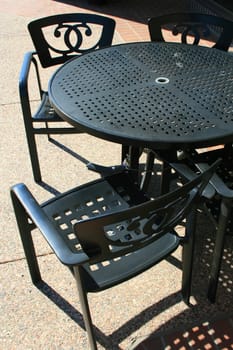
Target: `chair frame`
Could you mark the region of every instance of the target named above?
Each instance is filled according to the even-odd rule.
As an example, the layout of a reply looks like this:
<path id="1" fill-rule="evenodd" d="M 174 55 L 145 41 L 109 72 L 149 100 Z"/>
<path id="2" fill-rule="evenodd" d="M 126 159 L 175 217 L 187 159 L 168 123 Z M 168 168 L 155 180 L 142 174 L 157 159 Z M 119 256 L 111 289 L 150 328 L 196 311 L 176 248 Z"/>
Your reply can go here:
<path id="1" fill-rule="evenodd" d="M 64 63 L 71 58 L 89 51 L 111 45 L 114 33 L 115 23 L 113 19 L 94 14 L 71 13 L 73 14 L 63 14 L 46 17 L 31 22 L 28 26 L 29 31 L 36 50 L 25 54 L 19 78 L 19 92 L 23 117 L 33 174 L 35 181 L 40 182 L 42 177 L 40 167 L 37 147 L 36 142 L 36 135 L 46 134 L 51 141 L 50 134 L 69 134 L 84 133 L 79 129 L 70 126 L 57 115 L 49 103 L 47 92 L 43 90 L 40 75 L 40 67 L 45 68 Z M 51 25 L 58 25 L 54 32 L 54 36 L 57 37 L 61 36 L 60 30 L 65 27 L 66 31 L 64 35 L 64 38 L 67 49 L 64 51 L 59 50 L 55 51 L 53 47 L 48 44 L 42 30 Z M 79 26 L 85 27 L 85 36 L 91 36 L 92 32 L 90 27 L 87 26 L 91 24 L 98 24 L 103 26 L 102 34 L 97 43 L 87 50 L 81 49 L 82 39 L 80 35 Z M 29 79 L 31 75 L 32 66 L 34 68 L 40 97 L 41 101 L 38 109 L 33 115 L 32 111 L 30 98 Z M 69 36 L 71 32 L 75 32 L 77 39 L 76 45 L 71 45 Z M 61 122 L 66 126 L 58 127 L 48 125 L 51 123 L 56 123 Z M 62 24 L 66 22 L 71 23 L 79 23 L 76 29 L 74 24 L 66 27 Z M 54 57 L 50 52 L 56 52 L 57 56 Z"/>
<path id="2" fill-rule="evenodd" d="M 198 32 L 200 28 L 199 24 L 202 23 L 204 33 L 207 37 L 211 34 L 208 26 L 217 28 L 221 27 L 222 31 L 216 39 L 213 48 L 228 51 L 233 39 L 233 22 L 229 20 L 216 16 L 206 14 L 192 13 L 182 13 L 178 14 L 172 14 L 151 18 L 148 23 L 150 36 L 152 41 L 165 41 L 162 32 L 162 26 L 177 23 L 180 25 L 173 28 L 173 35 L 178 35 L 180 32 L 180 26 L 185 28 L 181 35 L 181 42 L 187 45 L 187 36 L 192 35 L 194 39 L 192 45 L 198 45 L 201 38 Z M 229 197 L 232 197 L 231 190 L 227 189 L 222 180 L 215 175 L 211 180 L 211 184 L 206 192 L 203 196 L 204 199 L 214 198 L 216 194 L 220 195 L 222 199 L 219 219 L 217 225 L 215 245 L 210 273 L 208 289 L 207 295 L 209 300 L 214 304 L 216 297 L 217 287 L 222 257 L 225 238 L 225 229 L 228 218 L 231 212 L 231 207 Z M 161 193 L 166 193 L 169 187 L 169 183 L 171 179 L 171 169 L 173 166 L 178 174 L 187 180 L 191 178 L 195 167 L 194 162 L 197 165 L 196 170 L 207 169 L 201 162 L 201 158 L 196 154 L 195 159 L 190 162 L 187 160 L 192 158 L 192 150 L 188 151 L 181 151 L 181 157 L 171 152 L 169 155 L 162 151 L 151 152 L 148 154 L 146 166 L 146 174 L 151 171 L 156 156 L 163 162 L 161 189 Z M 144 180 L 147 187 L 151 176 L 147 175 Z M 223 156 L 219 153 L 216 159 Z M 194 164 L 189 168 L 191 162 Z M 184 162 L 180 158 L 184 157 Z M 211 162 L 214 162 L 212 157 Z M 188 161 L 188 167 L 186 161 Z"/>
<path id="3" fill-rule="evenodd" d="M 166 25 L 174 24 L 173 35 L 175 36 L 181 33 L 181 43 L 187 44 L 187 36 L 190 35 L 194 38 L 192 43 L 188 44 L 194 45 L 198 45 L 201 38 L 199 31 L 200 29 L 204 30 L 204 35 L 208 37 L 211 34 L 208 26 L 215 26 L 223 28 L 222 31 L 212 47 L 219 50 L 227 51 L 232 43 L 233 37 L 233 22 L 223 18 L 216 16 L 206 14 L 194 13 L 172 13 L 155 17 L 148 19 L 148 27 L 151 41 L 160 42 L 166 42 L 162 32 L 162 27 Z M 155 152 L 148 152 L 147 157 L 144 176 L 142 180 L 142 187 L 147 188 L 149 184 L 152 170 L 155 158 Z M 164 174 L 166 174 L 166 169 L 164 169 Z M 162 187 L 161 191 L 164 191 L 162 183 Z M 164 159 L 167 159 L 166 155 Z"/>
<path id="4" fill-rule="evenodd" d="M 60 261 L 72 270 L 77 283 L 86 328 L 90 344 L 90 349 L 96 350 L 97 348 L 87 296 L 87 292 L 97 292 L 112 287 L 129 279 L 143 272 L 158 263 L 169 255 L 181 244 L 183 248 L 183 261 L 182 294 L 185 302 L 189 303 L 191 288 L 193 257 L 195 238 L 196 208 L 201 194 L 219 163 L 218 161 L 206 171 L 181 187 L 161 197 L 151 200 L 136 186 L 127 172 L 121 173 L 80 186 L 56 197 L 40 205 L 24 184 L 15 185 L 11 190 L 11 196 L 20 234 L 32 281 L 35 285 L 41 281 L 41 277 L 32 235 L 33 229 L 38 228 Z M 68 205 L 73 206 L 73 199 L 80 198 L 85 203 L 92 201 L 96 186 L 100 186 L 101 191 L 106 187 L 109 194 L 109 187 L 117 189 L 113 197 L 118 204 L 107 213 L 87 218 L 74 223 L 73 229 L 76 239 L 66 240 L 66 233 L 64 229 L 59 229 L 57 216 L 60 217 L 59 210 L 67 217 Z M 103 262 L 109 260 L 113 262 L 116 257 L 123 257 L 123 272 L 111 264 L 110 279 L 104 278 L 104 282 L 94 286 L 90 277 L 85 280 L 87 273 L 85 266 Z M 187 221 L 185 237 L 179 235 L 174 229 L 185 217 Z M 109 228 L 111 232 L 118 232 L 116 237 L 108 234 Z M 130 188 L 131 194 L 128 199 L 126 189 Z M 75 249 L 77 242 L 81 245 L 81 249 Z M 79 204 L 80 210 L 82 215 L 83 204 Z M 138 258 L 129 253 L 138 254 Z M 162 242 L 163 248 L 157 243 Z M 70 226 L 67 230 L 70 236 Z M 127 273 L 125 266 L 129 266 Z M 76 216 L 79 210 L 75 209 Z M 119 202 L 122 197 L 123 203 Z"/>
<path id="5" fill-rule="evenodd" d="M 193 151 L 191 154 L 186 154 L 186 157 L 178 162 L 174 163 L 165 161 L 165 167 L 167 174 L 163 187 L 166 192 L 169 188 L 169 184 L 172 178 L 171 173 L 171 169 L 175 170 L 174 176 L 178 175 L 185 181 L 190 181 L 197 173 L 206 171 L 211 163 L 217 159 L 221 159 L 222 165 L 211 178 L 208 185 L 203 192 L 202 196 L 203 200 L 201 206 L 213 222 L 216 229 L 216 235 L 211 266 L 210 268 L 209 279 L 207 294 L 208 299 L 211 303 L 215 303 L 216 298 L 220 271 L 222 260 L 224 245 L 226 237 L 226 229 L 230 218 L 232 214 L 233 190 L 228 187 L 224 182 L 224 181 L 218 173 L 222 167 L 224 168 L 223 152 L 227 151 L 229 149 L 225 147 L 225 148 L 213 150 L 198 154 L 199 153 Z M 208 202 L 215 200 L 215 197 L 220 198 L 219 211 L 218 217 L 214 218 L 208 206 Z M 163 155 L 163 160 L 166 158 Z"/>
<path id="6" fill-rule="evenodd" d="M 194 13 L 176 13 L 172 14 L 150 18 L 148 22 L 150 36 L 152 41 L 163 42 L 165 41 L 161 30 L 163 25 L 173 24 L 177 23 L 174 27 L 172 31 L 173 35 L 178 35 L 180 31 L 178 27 L 184 27 L 186 28 L 182 31 L 181 40 L 182 43 L 187 44 L 187 36 L 191 34 L 194 38 L 193 45 L 198 45 L 201 38 L 199 30 L 203 28 L 203 36 L 207 37 L 211 35 L 210 31 L 208 30 L 208 26 L 222 27 L 222 31 L 219 35 L 219 38 L 217 38 L 215 43 L 212 47 L 220 50 L 227 51 L 232 42 L 233 38 L 233 22 L 223 18 L 216 16 L 206 14 Z"/>
<path id="7" fill-rule="evenodd" d="M 216 235 L 213 254 L 212 262 L 210 270 L 207 296 L 211 303 L 215 303 L 217 293 L 218 283 L 221 266 L 226 235 L 228 223 L 232 214 L 233 190 L 227 186 L 218 171 L 210 180 L 210 185 L 215 192 L 207 192 L 207 194 L 202 193 L 206 203 L 204 208 L 211 217 L 216 228 Z M 206 171 L 208 165 L 216 159 L 222 159 L 222 167 L 225 168 L 223 157 L 224 155 L 226 157 L 226 161 L 228 161 L 227 155 L 230 155 L 229 163 L 231 160 L 231 150 L 228 145 L 222 148 L 198 154 L 194 151 L 192 155 L 188 155 L 190 164 L 196 168 L 195 171 Z M 219 210 L 219 214 L 217 218 L 215 218 L 211 215 L 207 204 L 208 200 L 214 201 L 215 196 L 220 198 Z M 183 176 L 187 174 L 187 168 L 182 168 L 182 172 L 181 171 L 180 164 L 176 167 L 180 175 Z"/>

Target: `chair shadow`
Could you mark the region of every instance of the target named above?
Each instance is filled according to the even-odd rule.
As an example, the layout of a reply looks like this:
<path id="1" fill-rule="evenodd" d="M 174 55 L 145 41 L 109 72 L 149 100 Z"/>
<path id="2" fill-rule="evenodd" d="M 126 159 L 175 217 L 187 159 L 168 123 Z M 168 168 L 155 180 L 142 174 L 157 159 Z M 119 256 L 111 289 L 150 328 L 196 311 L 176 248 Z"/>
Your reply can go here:
<path id="1" fill-rule="evenodd" d="M 210 267 L 212 263 L 213 248 L 215 243 L 214 228 L 212 229 L 211 224 L 203 213 L 199 213 L 198 217 L 197 232 L 197 240 L 196 244 L 193 274 L 191 305 L 187 309 L 173 317 L 168 321 L 159 327 L 140 342 L 133 347 L 134 350 L 140 350 L 148 347 L 146 344 L 153 344 L 152 340 L 163 336 L 164 348 L 175 349 L 186 344 L 189 349 L 188 341 L 198 345 L 200 344 L 200 339 L 203 339 L 203 350 L 204 348 L 204 342 L 208 340 L 209 335 L 217 333 L 220 342 L 226 342 L 229 335 L 229 342 L 232 341 L 232 332 L 228 335 L 227 330 L 215 329 L 215 322 L 222 319 L 226 320 L 233 317 L 233 311 L 232 307 L 233 299 L 233 235 L 227 235 L 224 248 L 223 257 L 216 298 L 216 303 L 210 303 L 207 298 L 208 279 Z M 168 261 L 176 264 L 175 260 Z M 180 262 L 177 260 L 179 269 Z M 187 340 L 187 333 L 190 338 Z"/>
<path id="2" fill-rule="evenodd" d="M 49 143 L 50 142 L 61 149 L 62 150 L 69 154 L 78 160 L 86 165 L 89 163 L 90 163 L 90 161 L 84 157 L 83 157 L 68 147 L 61 143 L 55 139 L 50 137 L 49 139 Z"/>
<path id="3" fill-rule="evenodd" d="M 134 332 L 155 317 L 168 308 L 175 305 L 181 301 L 181 295 L 179 292 L 172 294 L 155 304 L 145 309 L 137 315 L 129 320 L 115 331 L 110 336 L 106 336 L 99 328 L 94 325 L 94 329 L 96 336 L 97 341 L 101 344 L 104 348 L 114 350 L 121 350 L 119 343 L 123 341 Z M 37 288 L 48 298 L 73 321 L 80 327 L 85 331 L 85 327 L 83 319 L 82 313 L 80 312 L 63 297 L 58 293 L 48 284 L 43 280 L 37 284 Z"/>
<path id="4" fill-rule="evenodd" d="M 202 323 L 216 319 L 221 314 L 225 315 L 231 313 L 232 315 L 233 275 L 232 256 L 233 258 L 233 236 L 227 235 L 222 266 L 218 288 L 216 304 L 211 304 L 207 298 L 207 292 L 209 268 L 212 262 L 212 254 L 215 237 L 211 228 L 211 222 L 208 222 L 205 214 L 200 212 L 198 216 L 196 247 L 195 253 L 191 303 L 187 309 L 173 317 L 150 334 L 145 334 L 149 337 L 155 337 L 161 334 L 166 334 L 175 330 L 188 330 L 195 326 L 200 326 Z M 123 324 L 109 336 L 104 334 L 98 327 L 94 326 L 97 341 L 106 349 L 117 350 L 122 349 L 119 344 L 154 318 L 182 301 L 182 296 L 179 291 L 169 295 L 155 304 L 149 306 Z M 80 327 L 85 330 L 82 313 L 78 310 L 59 294 L 49 285 L 43 281 L 36 287 Z M 167 261 L 179 269 L 181 269 L 181 262 L 172 255 Z"/>
<path id="5" fill-rule="evenodd" d="M 86 165 L 88 170 L 92 171 L 94 170 L 90 167 L 87 166 L 93 163 L 92 162 L 79 154 L 59 141 L 55 139 L 50 136 L 48 141 L 52 143 L 52 144 L 73 157 L 77 160 Z M 161 172 L 161 165 L 157 164 L 155 164 L 153 169 L 152 172 L 153 173 L 150 183 L 151 181 L 150 188 L 152 189 L 148 190 L 154 194 L 158 193 L 160 180 L 160 175 L 157 174 Z M 61 192 L 50 184 L 42 180 L 42 181 L 37 182 L 37 184 L 50 193 L 55 196 L 56 196 L 62 193 Z M 139 173 L 143 174 L 145 164 L 144 163 L 140 163 L 139 168 Z M 131 169 L 132 174 L 133 172 L 137 173 L 138 169 Z M 100 176 L 101 176 L 101 172 L 96 171 Z M 117 165 L 115 164 L 111 164 L 112 166 Z M 118 163 L 117 166 L 119 165 Z"/>
<path id="6" fill-rule="evenodd" d="M 84 157 L 83 157 L 74 151 L 73 150 L 57 140 L 51 137 L 50 136 L 49 141 L 51 143 L 65 152 L 81 162 L 86 165 L 90 163 L 90 161 Z M 36 183 L 50 193 L 55 196 L 56 196 L 62 193 L 59 191 L 54 187 L 46 182 L 42 181 L 40 181 Z"/>
<path id="7" fill-rule="evenodd" d="M 55 196 L 57 196 L 62 193 L 56 189 L 56 188 L 47 183 L 43 181 L 40 181 L 36 183 L 43 188 L 45 190 Z"/>

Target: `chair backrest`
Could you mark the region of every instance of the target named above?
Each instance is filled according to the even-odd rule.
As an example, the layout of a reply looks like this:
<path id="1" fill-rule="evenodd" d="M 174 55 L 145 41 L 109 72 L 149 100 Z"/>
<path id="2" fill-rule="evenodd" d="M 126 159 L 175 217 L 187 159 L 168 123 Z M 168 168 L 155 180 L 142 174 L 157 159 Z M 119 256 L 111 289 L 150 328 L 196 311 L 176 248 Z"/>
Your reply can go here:
<path id="1" fill-rule="evenodd" d="M 208 40 L 214 40 L 211 32 L 211 28 L 215 30 L 218 33 L 217 38 L 214 38 L 215 43 L 212 47 L 226 51 L 228 50 L 231 43 L 233 39 L 233 22 L 219 17 L 205 14 L 191 13 L 179 13 L 175 14 L 170 14 L 151 18 L 148 22 L 150 36 L 152 41 L 156 41 L 161 42 L 166 41 L 163 35 L 162 29 L 164 26 L 168 26 L 174 36 L 181 34 L 181 43 L 188 43 L 187 37 L 190 36 L 193 38 L 192 44 L 197 45 L 199 44 L 201 39 Z"/>
<path id="2" fill-rule="evenodd" d="M 114 213 L 92 218 L 78 222 L 74 226 L 74 232 L 83 250 L 89 257 L 91 263 L 95 263 L 116 258 L 135 251 L 144 247 L 152 243 L 164 235 L 173 231 L 176 225 L 180 223 L 190 212 L 195 205 L 201 194 L 219 163 L 218 160 L 205 172 L 181 187 L 167 194 L 141 204 Z"/>
<path id="3" fill-rule="evenodd" d="M 29 22 L 28 28 L 41 64 L 44 68 L 63 63 L 73 57 L 90 51 L 99 48 L 111 46 L 115 27 L 115 22 L 113 19 L 94 14 L 73 13 L 69 14 L 63 14 L 46 17 Z"/>

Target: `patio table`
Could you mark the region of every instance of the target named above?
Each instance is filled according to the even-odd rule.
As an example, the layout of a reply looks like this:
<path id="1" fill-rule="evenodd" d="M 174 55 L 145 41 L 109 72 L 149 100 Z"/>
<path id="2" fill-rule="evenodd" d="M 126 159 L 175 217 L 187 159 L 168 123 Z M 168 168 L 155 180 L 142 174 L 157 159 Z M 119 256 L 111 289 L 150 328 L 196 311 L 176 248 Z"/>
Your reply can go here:
<path id="1" fill-rule="evenodd" d="M 56 112 L 65 120 L 84 131 L 99 138 L 126 145 L 154 149 L 165 149 L 169 150 L 212 146 L 233 141 L 233 55 L 216 49 L 199 46 L 171 43 L 140 42 L 118 45 L 91 52 L 68 61 L 55 72 L 49 83 L 49 98 Z"/>

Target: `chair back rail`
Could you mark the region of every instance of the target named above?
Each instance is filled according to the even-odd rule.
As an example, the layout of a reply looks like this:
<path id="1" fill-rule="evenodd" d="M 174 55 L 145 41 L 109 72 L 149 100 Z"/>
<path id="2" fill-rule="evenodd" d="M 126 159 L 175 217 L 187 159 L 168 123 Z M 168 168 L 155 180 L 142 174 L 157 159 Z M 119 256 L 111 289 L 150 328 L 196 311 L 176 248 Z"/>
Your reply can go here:
<path id="1" fill-rule="evenodd" d="M 213 44 L 213 48 L 221 49 L 222 50 L 227 51 L 232 43 L 233 37 L 233 22 L 223 18 L 215 16 L 205 14 L 193 13 L 179 13 L 175 14 L 170 14 L 151 18 L 148 23 L 150 36 L 152 41 L 156 41 L 160 42 L 167 41 L 164 37 L 162 29 L 168 26 L 174 36 L 177 36 L 180 32 L 181 36 L 181 42 L 186 44 L 188 41 L 188 36 L 192 36 L 193 40 L 192 44 L 196 45 L 200 44 L 200 39 L 209 40 L 213 40 L 212 34 L 210 28 L 215 27 L 219 29 L 219 34 L 217 38 L 215 38 L 215 43 Z"/>
<path id="2" fill-rule="evenodd" d="M 62 64 L 71 58 L 93 50 L 98 48 L 102 48 L 111 45 L 115 27 L 115 22 L 113 19 L 93 14 L 75 13 L 66 14 L 56 15 L 38 19 L 29 23 L 28 28 L 29 31 L 40 61 L 42 66 L 45 68 L 58 64 Z"/>
<path id="3" fill-rule="evenodd" d="M 116 258 L 142 248 L 152 243 L 174 229 L 188 214 L 193 206 L 195 207 L 196 202 L 211 178 L 214 170 L 220 163 L 219 159 L 207 170 L 197 177 L 181 187 L 169 193 L 154 199 L 130 208 L 125 208 L 119 211 L 97 217 L 91 217 L 85 220 L 78 221 L 74 226 L 74 232 L 84 251 L 90 258 L 92 263 Z"/>

